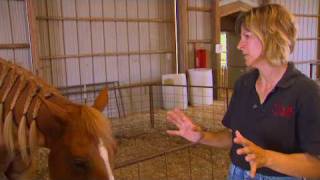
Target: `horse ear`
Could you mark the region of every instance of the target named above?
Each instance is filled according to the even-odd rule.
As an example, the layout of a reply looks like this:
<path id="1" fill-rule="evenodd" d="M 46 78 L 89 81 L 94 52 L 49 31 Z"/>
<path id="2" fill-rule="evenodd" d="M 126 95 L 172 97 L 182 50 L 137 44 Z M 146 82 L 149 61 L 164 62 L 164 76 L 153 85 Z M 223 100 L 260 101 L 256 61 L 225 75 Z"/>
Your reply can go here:
<path id="1" fill-rule="evenodd" d="M 95 100 L 93 107 L 100 111 L 103 111 L 106 106 L 108 103 L 108 89 L 106 86 L 99 94 Z"/>
<path id="2" fill-rule="evenodd" d="M 42 101 L 47 107 L 51 113 L 52 114 L 62 120 L 66 120 L 68 119 L 68 115 L 67 111 L 63 108 L 52 102 L 43 98 L 41 98 Z"/>

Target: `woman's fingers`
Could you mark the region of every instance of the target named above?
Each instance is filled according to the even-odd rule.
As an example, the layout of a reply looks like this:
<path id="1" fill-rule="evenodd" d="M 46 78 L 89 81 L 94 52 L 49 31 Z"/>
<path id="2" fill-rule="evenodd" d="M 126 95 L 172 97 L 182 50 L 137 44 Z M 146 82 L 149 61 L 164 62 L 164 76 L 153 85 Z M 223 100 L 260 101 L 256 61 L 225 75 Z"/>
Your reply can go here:
<path id="1" fill-rule="evenodd" d="M 183 121 L 181 120 L 181 116 L 180 118 L 174 111 L 169 111 L 167 114 L 167 120 L 168 120 L 172 123 L 179 127 L 183 125 Z"/>
<path id="2" fill-rule="evenodd" d="M 253 178 L 256 176 L 257 164 L 255 162 L 251 162 L 249 163 L 250 165 L 250 177 Z"/>
<path id="3" fill-rule="evenodd" d="M 166 132 L 170 135 L 176 136 L 180 136 L 180 134 L 181 136 L 180 131 L 174 130 L 167 130 Z"/>
<path id="4" fill-rule="evenodd" d="M 238 144 L 240 144 L 245 147 L 246 146 L 248 146 L 252 144 L 253 143 L 241 135 L 241 133 L 237 130 L 235 133 L 235 135 L 234 142 Z"/>
<path id="5" fill-rule="evenodd" d="M 174 109 L 174 112 L 176 112 L 176 114 L 180 117 L 182 121 L 190 121 L 188 117 L 179 109 Z"/>
<path id="6" fill-rule="evenodd" d="M 245 147 L 237 149 L 237 151 L 236 151 L 238 155 L 242 155 L 249 154 L 253 153 L 252 149 L 249 147 Z"/>
<path id="7" fill-rule="evenodd" d="M 254 161 L 256 159 L 256 155 L 254 154 L 249 154 L 245 156 L 245 160 L 248 162 Z"/>

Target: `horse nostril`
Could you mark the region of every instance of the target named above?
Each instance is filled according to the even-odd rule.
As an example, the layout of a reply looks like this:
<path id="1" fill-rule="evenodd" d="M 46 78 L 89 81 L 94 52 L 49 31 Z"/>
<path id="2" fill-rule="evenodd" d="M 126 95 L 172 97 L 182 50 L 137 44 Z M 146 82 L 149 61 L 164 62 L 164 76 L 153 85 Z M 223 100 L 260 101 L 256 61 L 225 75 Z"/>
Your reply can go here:
<path id="1" fill-rule="evenodd" d="M 72 164 L 75 170 L 83 172 L 85 172 L 89 170 L 89 163 L 86 159 L 76 158 L 72 160 Z"/>

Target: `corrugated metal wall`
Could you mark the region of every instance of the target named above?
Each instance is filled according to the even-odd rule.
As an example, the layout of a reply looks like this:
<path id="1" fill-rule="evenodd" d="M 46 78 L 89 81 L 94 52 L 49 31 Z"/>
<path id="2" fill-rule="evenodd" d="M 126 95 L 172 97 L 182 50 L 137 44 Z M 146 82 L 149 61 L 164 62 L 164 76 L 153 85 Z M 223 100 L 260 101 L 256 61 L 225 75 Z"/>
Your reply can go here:
<path id="1" fill-rule="evenodd" d="M 56 86 L 64 86 L 95 83 L 110 81 L 118 81 L 122 84 L 142 83 L 144 82 L 159 81 L 162 74 L 173 72 L 174 66 L 174 20 L 173 1 L 167 0 L 72 0 L 66 1 L 62 0 L 33 1 L 38 7 L 37 19 L 39 24 L 40 38 L 40 61 L 43 67 L 42 76 L 49 82 Z"/>
<path id="2" fill-rule="evenodd" d="M 195 50 L 198 49 L 205 49 L 207 53 L 208 67 L 212 67 L 211 56 L 213 52 L 212 51 L 213 44 L 212 39 L 211 16 L 211 4 L 212 4 L 211 0 L 188 0 L 187 6 L 188 10 L 188 25 L 189 29 L 188 38 L 188 66 L 189 68 L 193 68 L 195 65 Z"/>
<path id="3" fill-rule="evenodd" d="M 281 4 L 288 8 L 291 12 L 295 14 L 297 24 L 298 28 L 298 37 L 294 51 L 289 59 L 296 63 L 296 67 L 305 74 L 309 77 L 310 70 L 310 66 L 308 61 L 317 60 L 317 53 L 318 31 L 318 21 L 319 15 L 318 17 L 319 7 L 319 0 L 306 0 L 302 1 L 298 0 L 273 0 L 270 2 Z M 314 73 L 313 77 L 315 77 L 316 67 L 314 66 L 313 74 Z"/>
<path id="4" fill-rule="evenodd" d="M 39 51 L 40 55 L 39 64 L 40 76 L 55 86 L 67 86 L 80 85 L 110 81 L 118 81 L 122 85 L 126 85 L 157 81 L 161 81 L 161 74 L 174 73 L 175 67 L 174 24 L 174 0 L 169 0 L 31 0 L 36 8 L 36 20 L 39 31 Z M 14 62 L 32 70 L 26 7 L 26 1 L 18 0 L 0 0 L 0 56 L 7 59 L 13 59 Z M 298 40 L 294 52 L 289 58 L 297 64 L 300 70 L 309 75 L 309 60 L 317 60 L 318 22 L 319 0 L 273 0 L 269 2 L 283 4 L 296 15 L 299 29 Z M 213 53 L 211 12 L 212 0 L 189 0 L 182 2 L 187 2 L 187 21 L 188 25 L 187 44 L 182 44 L 188 48 L 187 58 L 179 60 L 187 62 L 189 68 L 194 67 L 194 49 L 203 48 L 207 50 L 209 67 L 212 67 L 211 57 Z M 149 100 L 148 90 L 139 87 L 122 91 L 125 108 L 128 112 L 144 109 L 145 105 Z M 155 102 L 160 104 L 161 94 L 160 89 L 156 98 Z"/>
<path id="5" fill-rule="evenodd" d="M 25 1 L 4 0 L 0 0 L 0 57 L 7 59 L 24 67 L 31 70 L 32 66 L 31 56 L 30 53 L 29 36 L 27 20 Z"/>

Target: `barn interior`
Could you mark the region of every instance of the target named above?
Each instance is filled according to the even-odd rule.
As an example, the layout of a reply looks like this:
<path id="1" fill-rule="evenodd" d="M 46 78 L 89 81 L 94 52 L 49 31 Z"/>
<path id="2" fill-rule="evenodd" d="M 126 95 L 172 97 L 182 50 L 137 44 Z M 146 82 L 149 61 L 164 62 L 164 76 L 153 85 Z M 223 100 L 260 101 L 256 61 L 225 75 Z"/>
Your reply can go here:
<path id="1" fill-rule="evenodd" d="M 295 48 L 289 59 L 301 72 L 317 82 L 320 76 L 319 65 L 320 48 L 319 43 L 320 38 L 319 34 L 320 6 L 319 0 L 150 0 L 0 0 L 0 57 L 29 70 L 59 90 L 72 101 L 91 105 L 101 89 L 107 86 L 109 90 L 109 102 L 103 113 L 112 121 L 113 134 L 119 144 L 115 165 L 115 180 L 149 180 L 162 179 L 171 180 L 194 179 L 226 179 L 230 160 L 226 149 L 219 149 L 197 144 L 192 144 L 181 138 L 166 135 L 166 130 L 175 128 L 165 120 L 167 111 L 178 106 L 198 124 L 205 129 L 214 131 L 224 128 L 221 121 L 228 107 L 235 81 L 247 70 L 241 52 L 236 48 L 240 37 L 234 27 L 238 15 L 254 7 L 272 3 L 282 4 L 295 15 L 298 34 Z M 40 151 L 40 159 L 38 175 L 39 179 L 49 179 L 47 169 L 47 149 Z"/>

